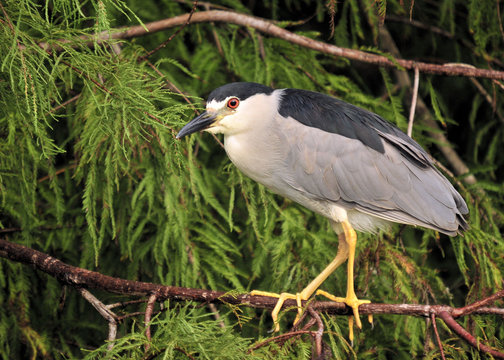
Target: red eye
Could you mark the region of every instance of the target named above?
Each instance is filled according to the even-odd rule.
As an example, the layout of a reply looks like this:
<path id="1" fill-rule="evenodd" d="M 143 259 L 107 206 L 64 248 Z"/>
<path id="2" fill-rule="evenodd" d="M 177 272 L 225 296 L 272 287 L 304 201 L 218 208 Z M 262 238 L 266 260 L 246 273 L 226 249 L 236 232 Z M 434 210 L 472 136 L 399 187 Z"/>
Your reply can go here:
<path id="1" fill-rule="evenodd" d="M 236 109 L 239 105 L 240 102 L 238 98 L 230 98 L 227 103 L 227 107 L 231 109 Z"/>

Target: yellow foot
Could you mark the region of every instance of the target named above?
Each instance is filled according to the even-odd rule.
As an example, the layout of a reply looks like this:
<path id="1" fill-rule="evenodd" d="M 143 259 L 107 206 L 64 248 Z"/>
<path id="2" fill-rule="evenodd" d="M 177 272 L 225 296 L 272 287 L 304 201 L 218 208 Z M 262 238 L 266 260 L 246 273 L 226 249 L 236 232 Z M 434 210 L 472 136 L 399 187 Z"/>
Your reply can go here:
<path id="1" fill-rule="evenodd" d="M 352 308 L 354 317 L 349 317 L 349 339 L 353 345 L 354 334 L 353 336 L 353 329 L 354 319 L 357 326 L 360 330 L 362 328 L 362 324 L 360 319 L 358 307 L 363 304 L 370 303 L 369 300 L 358 300 L 355 294 L 351 294 L 344 298 L 342 297 L 337 297 L 325 291 L 321 290 L 317 290 L 316 295 L 322 295 L 328 298 L 333 301 L 338 302 L 342 302 Z M 372 324 L 373 320 L 372 316 L 368 316 L 368 321 Z"/>
<path id="2" fill-rule="evenodd" d="M 282 294 L 262 291 L 254 290 L 250 292 L 250 295 L 263 296 L 273 297 L 278 298 L 278 300 L 273 310 L 271 315 L 275 326 L 274 331 L 278 332 L 280 329 L 278 318 L 279 313 L 286 299 L 292 299 L 296 300 L 298 309 L 298 314 L 295 319 L 294 323 L 296 323 L 302 313 L 301 302 L 303 300 L 308 300 L 303 297 L 301 293 L 294 294 L 286 293 L 280 293 Z"/>

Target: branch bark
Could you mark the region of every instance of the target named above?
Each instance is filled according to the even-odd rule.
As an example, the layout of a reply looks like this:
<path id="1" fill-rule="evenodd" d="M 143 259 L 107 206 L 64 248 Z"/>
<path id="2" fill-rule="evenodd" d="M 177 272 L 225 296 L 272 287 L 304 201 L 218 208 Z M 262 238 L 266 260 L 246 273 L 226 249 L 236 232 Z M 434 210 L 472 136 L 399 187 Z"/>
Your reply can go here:
<path id="1" fill-rule="evenodd" d="M 467 64 L 449 63 L 442 65 L 395 58 L 365 52 L 353 49 L 339 47 L 296 34 L 275 25 L 271 22 L 264 19 L 230 11 L 211 10 L 193 13 L 189 23 L 222 22 L 251 27 L 269 35 L 280 38 L 292 43 L 324 53 L 381 66 L 408 69 L 418 68 L 420 72 L 453 76 L 477 77 L 504 80 L 504 71 L 500 71 L 477 68 Z M 124 29 L 124 28 L 104 32 L 89 36 L 81 36 L 82 40 L 88 42 L 89 46 L 106 42 L 111 39 L 125 39 L 142 36 L 151 33 L 155 33 L 170 28 L 186 24 L 191 14 L 187 14 L 178 16 Z M 42 41 L 39 46 L 47 51 L 54 50 L 59 50 L 58 46 L 50 45 Z M 69 40 L 60 40 L 65 43 Z"/>
<path id="2" fill-rule="evenodd" d="M 455 321 L 451 314 L 442 310 L 438 315 L 446 324 L 447 326 L 455 332 L 462 338 L 471 345 L 480 351 L 487 353 L 491 355 L 496 358 L 504 359 L 504 353 L 494 350 L 489 347 L 485 345 L 480 343 L 475 337 L 468 332 L 460 325 Z"/>
<path id="3" fill-rule="evenodd" d="M 118 294 L 140 296 L 150 296 L 155 294 L 159 302 L 168 299 L 183 301 L 191 301 L 237 305 L 241 304 L 257 308 L 273 309 L 277 302 L 276 298 L 261 296 L 252 296 L 248 294 L 232 294 L 219 291 L 189 288 L 163 285 L 117 278 L 69 265 L 47 254 L 0 238 L 0 257 L 27 264 L 52 276 L 62 283 L 77 288 L 99 289 Z M 442 311 L 458 314 L 455 308 L 443 305 L 395 304 L 386 304 L 373 303 L 360 305 L 359 309 L 361 314 L 387 314 L 408 315 L 428 317 L 433 313 L 438 314 Z M 315 301 L 310 304 L 314 310 L 323 311 L 330 314 L 343 315 L 351 315 L 352 311 L 345 304 L 328 301 Z M 504 316 L 504 309 L 498 308 L 481 307 L 470 312 L 474 314 L 496 314 Z M 286 300 L 283 309 L 296 307 L 296 300 Z M 492 301 L 504 296 L 504 290 L 492 297 Z"/>
<path id="4" fill-rule="evenodd" d="M 52 276 L 64 284 L 80 289 L 92 288 L 125 295 L 147 296 L 151 299 L 155 298 L 159 301 L 170 299 L 178 301 L 192 301 L 206 303 L 215 303 L 241 305 L 257 308 L 273 309 L 277 302 L 276 298 L 261 296 L 252 296 L 248 294 L 234 294 L 217 291 L 170 286 L 116 278 L 88 270 L 69 265 L 47 254 L 0 238 L 0 257 L 30 265 Z M 488 307 L 482 307 L 504 297 L 504 291 L 500 291 L 486 299 L 459 309 L 444 305 L 396 304 L 382 304 L 376 303 L 364 304 L 359 307 L 360 314 L 390 314 L 429 317 L 434 315 L 442 319 L 466 341 L 479 350 L 490 353 L 495 357 L 504 358 L 504 354 L 478 343 L 473 336 L 459 329 L 465 330 L 452 318 L 470 313 L 480 315 L 491 314 L 504 316 L 504 308 Z M 310 302 L 310 308 L 316 311 L 321 311 L 335 315 L 352 315 L 352 310 L 343 303 L 324 301 L 304 301 L 303 306 Z M 295 300 L 286 300 L 282 309 L 290 311 L 297 311 Z"/>
<path id="5" fill-rule="evenodd" d="M 0 238 L 0 257 L 30 265 L 54 277 L 63 284 L 78 288 L 98 289 L 118 294 L 138 296 L 147 296 L 156 295 L 159 302 L 168 299 L 183 301 L 192 301 L 208 303 L 216 303 L 236 305 L 245 305 L 256 308 L 273 309 L 277 302 L 276 298 L 261 296 L 252 296 L 248 294 L 234 294 L 218 291 L 171 286 L 116 278 L 85 269 L 69 265 L 47 254 Z M 443 305 L 397 304 L 386 304 L 373 303 L 360 305 L 359 310 L 361 314 L 391 314 L 429 317 L 432 313 L 437 314 L 442 311 L 452 314 L 456 309 L 452 307 Z M 314 301 L 310 303 L 314 310 L 321 311 L 336 315 L 351 315 L 352 311 L 343 303 L 338 303 L 330 301 Z M 496 314 L 504 316 L 504 309 L 499 308 L 481 307 L 470 312 L 474 314 Z M 296 308 L 296 300 L 286 300 L 282 309 Z M 504 297 L 504 291 L 498 294 Z M 496 301 L 495 296 L 491 300 Z"/>

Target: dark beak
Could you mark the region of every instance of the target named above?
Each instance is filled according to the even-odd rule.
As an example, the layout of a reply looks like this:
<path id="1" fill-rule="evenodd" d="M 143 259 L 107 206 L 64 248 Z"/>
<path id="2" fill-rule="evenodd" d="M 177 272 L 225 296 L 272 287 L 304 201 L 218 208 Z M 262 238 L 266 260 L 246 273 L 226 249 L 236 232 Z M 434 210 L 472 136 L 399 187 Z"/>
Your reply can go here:
<path id="1" fill-rule="evenodd" d="M 192 120 L 183 127 L 177 135 L 176 138 L 179 139 L 185 136 L 189 135 L 198 131 L 207 129 L 212 124 L 215 122 L 217 115 L 216 113 L 209 113 L 205 111 L 203 113 Z"/>

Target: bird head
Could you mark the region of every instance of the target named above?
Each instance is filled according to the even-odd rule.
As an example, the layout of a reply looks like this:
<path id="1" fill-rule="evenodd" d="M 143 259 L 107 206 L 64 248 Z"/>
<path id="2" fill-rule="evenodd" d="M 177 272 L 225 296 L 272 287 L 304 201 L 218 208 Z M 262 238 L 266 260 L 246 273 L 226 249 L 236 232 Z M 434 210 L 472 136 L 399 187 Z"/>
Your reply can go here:
<path id="1" fill-rule="evenodd" d="M 192 120 L 183 127 L 177 135 L 179 139 L 198 131 L 202 130 L 213 133 L 221 133 L 227 135 L 239 132 L 245 130 L 254 124 L 254 120 L 260 117 L 267 116 L 271 111 L 270 95 L 274 90 L 264 85 L 254 83 L 240 82 L 238 83 L 231 83 L 218 88 L 211 92 L 207 100 L 206 111 Z"/>

